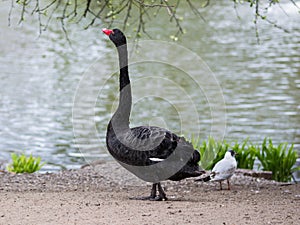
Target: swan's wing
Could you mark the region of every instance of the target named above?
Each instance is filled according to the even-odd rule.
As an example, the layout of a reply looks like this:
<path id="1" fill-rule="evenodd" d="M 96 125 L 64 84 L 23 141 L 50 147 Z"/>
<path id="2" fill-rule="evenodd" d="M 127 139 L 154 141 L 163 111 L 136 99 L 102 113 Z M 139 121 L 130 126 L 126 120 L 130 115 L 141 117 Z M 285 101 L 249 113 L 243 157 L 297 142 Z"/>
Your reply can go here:
<path id="1" fill-rule="evenodd" d="M 157 127 L 149 126 L 142 126 L 136 127 L 131 129 L 131 133 L 127 137 L 127 141 L 130 142 L 131 147 L 136 150 L 148 152 L 150 161 L 152 159 L 155 161 L 160 161 L 167 158 L 176 148 L 180 139 L 177 135 L 165 129 Z"/>
<path id="2" fill-rule="evenodd" d="M 182 137 L 180 137 L 173 133 L 163 128 L 156 127 L 152 126 L 141 126 L 137 127 L 131 128 L 131 132 L 126 133 L 124 137 L 123 142 L 127 145 L 129 153 L 135 155 L 139 161 L 143 161 L 147 165 L 155 163 L 160 162 L 166 159 L 176 150 L 176 157 L 178 160 L 185 161 L 192 160 L 192 162 L 197 164 L 200 160 L 200 156 L 198 152 L 194 150 L 192 144 L 188 142 Z"/>
<path id="3" fill-rule="evenodd" d="M 123 166 L 142 179 L 151 182 L 156 182 L 167 179 L 176 180 L 180 180 L 188 177 L 201 175 L 202 173 L 198 165 L 200 159 L 200 155 L 198 151 L 194 150 L 193 146 L 182 137 L 179 137 L 175 134 L 163 128 L 147 126 L 143 126 L 139 127 L 131 128 L 129 132 L 127 131 L 118 135 L 113 135 L 113 140 L 108 143 L 108 147 L 112 156 L 120 162 Z"/>
<path id="4" fill-rule="evenodd" d="M 151 165 L 163 160 L 167 158 L 176 148 L 179 142 L 180 138 L 176 135 L 170 132 L 165 129 L 157 127 L 145 126 L 131 128 L 130 130 L 120 131 L 116 134 L 113 129 L 111 129 L 109 141 L 107 141 L 107 146 L 110 152 L 115 159 L 124 163 L 135 166 L 142 166 Z"/>

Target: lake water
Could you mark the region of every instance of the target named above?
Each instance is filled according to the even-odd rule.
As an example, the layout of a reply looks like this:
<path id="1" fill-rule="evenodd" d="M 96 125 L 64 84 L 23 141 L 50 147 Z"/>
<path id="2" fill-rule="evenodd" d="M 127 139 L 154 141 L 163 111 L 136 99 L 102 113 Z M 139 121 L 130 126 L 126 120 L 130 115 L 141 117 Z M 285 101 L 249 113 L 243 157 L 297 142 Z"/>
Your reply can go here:
<path id="1" fill-rule="evenodd" d="M 186 16 L 182 23 L 187 33 L 176 43 L 161 42 L 170 40 L 169 36 L 177 29 L 171 26 L 163 16 L 160 21 L 152 21 L 147 28 L 154 41 L 146 42 L 141 41 L 138 50 L 132 51 L 130 68 L 134 101 L 131 118 L 131 125 L 150 124 L 164 126 L 174 131 L 188 135 L 195 134 L 205 140 L 210 134 L 231 141 L 240 141 L 248 138 L 254 143 L 261 143 L 265 137 L 271 137 L 274 143 L 286 142 L 295 144 L 295 148 L 300 155 L 300 26 L 298 12 L 291 3 L 285 3 L 269 12 L 269 18 L 291 32 L 287 33 L 262 21 L 258 23 L 260 40 L 260 44 L 257 43 L 251 10 L 246 7 L 238 7 L 239 18 L 230 2 L 214 4 L 203 10 L 205 21 L 195 16 L 188 9 L 178 9 Z M 69 34 L 73 48 L 69 46 L 60 27 L 60 23 L 54 20 L 46 31 L 39 37 L 38 24 L 30 19 L 25 23 L 17 26 L 18 12 L 14 12 L 10 28 L 7 20 L 10 2 L 0 2 L 0 25 L 1 29 L 0 48 L 0 80 L 1 84 L 0 117 L 0 160 L 5 163 L 9 161 L 11 152 L 24 152 L 39 156 L 49 163 L 42 169 L 49 171 L 63 168 L 76 168 L 85 163 L 96 159 L 111 160 L 105 146 L 106 127 L 114 109 L 118 94 L 117 57 L 114 47 L 101 31 L 103 25 L 99 24 L 87 30 L 82 29 L 85 24 L 69 24 Z"/>

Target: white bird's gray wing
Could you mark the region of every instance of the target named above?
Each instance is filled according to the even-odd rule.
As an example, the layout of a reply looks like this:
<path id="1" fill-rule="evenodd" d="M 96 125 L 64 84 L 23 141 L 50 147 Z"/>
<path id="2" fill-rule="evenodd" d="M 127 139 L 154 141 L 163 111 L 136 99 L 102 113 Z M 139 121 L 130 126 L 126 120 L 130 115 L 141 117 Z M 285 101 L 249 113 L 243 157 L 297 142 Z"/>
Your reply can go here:
<path id="1" fill-rule="evenodd" d="M 223 159 L 217 163 L 214 167 L 212 171 L 212 181 L 218 181 L 225 180 L 229 178 L 234 174 L 236 167 L 236 162 L 233 160 L 229 160 Z"/>

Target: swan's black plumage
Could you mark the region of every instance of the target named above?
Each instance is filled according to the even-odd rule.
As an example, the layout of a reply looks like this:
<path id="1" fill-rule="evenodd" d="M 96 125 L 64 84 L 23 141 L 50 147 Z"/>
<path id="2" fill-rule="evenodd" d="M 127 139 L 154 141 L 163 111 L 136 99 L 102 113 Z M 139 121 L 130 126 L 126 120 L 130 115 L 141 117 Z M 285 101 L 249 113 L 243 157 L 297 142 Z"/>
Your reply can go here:
<path id="1" fill-rule="evenodd" d="M 118 50 L 120 71 L 120 92 L 119 105 L 108 125 L 106 139 L 107 148 L 112 156 L 124 166 L 142 167 L 149 168 L 146 166 L 155 166 L 147 178 L 147 172 L 142 174 L 140 170 L 131 170 L 134 174 L 143 179 L 154 183 L 152 189 L 150 199 L 154 200 L 166 200 L 166 196 L 159 182 L 167 179 L 177 181 L 189 177 L 193 177 L 201 175 L 204 172 L 199 168 L 198 163 L 200 160 L 200 156 L 199 152 L 193 149 L 192 145 L 183 138 L 163 128 L 152 126 L 142 126 L 131 128 L 129 126 L 129 120 L 132 102 L 130 82 L 128 70 L 128 56 L 125 36 L 119 29 L 110 30 L 104 29 L 103 32 L 109 36 L 110 40 L 114 43 Z M 159 196 L 156 196 L 156 185 L 158 188 Z M 171 161 L 167 161 L 171 156 L 175 157 Z M 176 171 L 170 174 L 164 171 Z M 166 177 L 162 178 L 164 174 Z"/>

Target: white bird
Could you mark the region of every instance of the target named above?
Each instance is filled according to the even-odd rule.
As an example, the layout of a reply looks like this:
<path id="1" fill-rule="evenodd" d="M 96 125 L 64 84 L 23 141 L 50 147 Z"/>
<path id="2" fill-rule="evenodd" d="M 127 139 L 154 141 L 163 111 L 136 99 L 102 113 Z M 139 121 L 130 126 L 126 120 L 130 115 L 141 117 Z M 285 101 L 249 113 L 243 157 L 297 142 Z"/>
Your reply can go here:
<path id="1" fill-rule="evenodd" d="M 212 171 L 209 176 L 204 177 L 196 180 L 194 181 L 205 181 L 203 182 L 212 181 L 218 181 L 220 184 L 220 188 L 222 191 L 222 181 L 227 180 L 228 188 L 229 191 L 230 189 L 230 184 L 229 179 L 231 178 L 235 171 L 237 167 L 237 163 L 235 157 L 236 153 L 232 150 L 228 150 L 225 155 L 223 159 L 216 163 L 212 170 Z"/>

